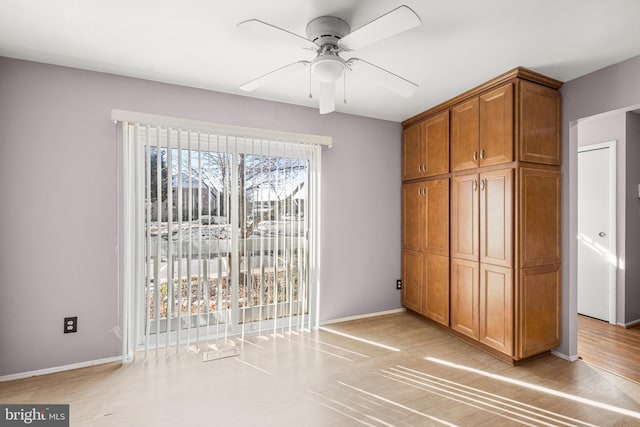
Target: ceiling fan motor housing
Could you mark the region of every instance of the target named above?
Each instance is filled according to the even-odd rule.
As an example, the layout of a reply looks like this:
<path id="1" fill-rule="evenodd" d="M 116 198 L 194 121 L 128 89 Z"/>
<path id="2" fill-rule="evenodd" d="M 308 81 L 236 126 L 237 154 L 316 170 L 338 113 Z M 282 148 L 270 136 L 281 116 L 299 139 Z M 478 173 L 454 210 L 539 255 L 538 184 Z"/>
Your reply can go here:
<path id="1" fill-rule="evenodd" d="M 306 30 L 307 38 L 320 47 L 324 45 L 329 44 L 337 47 L 340 39 L 350 33 L 350 26 L 346 22 L 339 18 L 331 16 L 321 16 L 310 21 L 307 25 Z"/>

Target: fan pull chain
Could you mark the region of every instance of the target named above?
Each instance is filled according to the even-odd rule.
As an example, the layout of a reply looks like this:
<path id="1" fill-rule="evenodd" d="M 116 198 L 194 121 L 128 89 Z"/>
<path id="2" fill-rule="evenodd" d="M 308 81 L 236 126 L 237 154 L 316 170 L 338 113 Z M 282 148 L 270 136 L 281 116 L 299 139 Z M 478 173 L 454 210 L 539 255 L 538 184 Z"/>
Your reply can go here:
<path id="1" fill-rule="evenodd" d="M 347 104 L 346 90 L 346 78 L 348 69 L 346 67 L 343 74 L 343 103 L 346 104 Z"/>
<path id="2" fill-rule="evenodd" d="M 309 99 L 312 99 L 312 88 L 311 90 L 312 82 L 312 68 L 310 63 L 309 65 L 309 96 L 308 94 Z"/>

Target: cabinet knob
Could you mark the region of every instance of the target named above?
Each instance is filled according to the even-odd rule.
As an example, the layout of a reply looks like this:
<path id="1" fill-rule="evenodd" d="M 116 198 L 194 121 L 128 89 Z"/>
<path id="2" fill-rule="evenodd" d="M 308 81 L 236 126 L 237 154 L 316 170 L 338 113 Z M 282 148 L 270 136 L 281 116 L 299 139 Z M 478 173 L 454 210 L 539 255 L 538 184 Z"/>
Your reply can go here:
<path id="1" fill-rule="evenodd" d="M 481 149 L 480 152 L 480 159 L 483 160 L 484 158 L 484 149 Z"/>
<path id="2" fill-rule="evenodd" d="M 485 179 L 482 179 L 480 182 L 480 187 L 481 191 L 484 191 L 485 189 Z"/>
<path id="3" fill-rule="evenodd" d="M 473 182 L 473 191 L 477 191 L 477 189 L 478 185 L 477 180 L 474 179 Z"/>
<path id="4" fill-rule="evenodd" d="M 473 155 L 473 160 L 474 162 L 477 161 L 477 150 L 474 150 Z"/>
<path id="5" fill-rule="evenodd" d="M 606 237 L 606 233 L 604 232 L 600 232 L 599 231 L 598 236 L 603 238 Z"/>

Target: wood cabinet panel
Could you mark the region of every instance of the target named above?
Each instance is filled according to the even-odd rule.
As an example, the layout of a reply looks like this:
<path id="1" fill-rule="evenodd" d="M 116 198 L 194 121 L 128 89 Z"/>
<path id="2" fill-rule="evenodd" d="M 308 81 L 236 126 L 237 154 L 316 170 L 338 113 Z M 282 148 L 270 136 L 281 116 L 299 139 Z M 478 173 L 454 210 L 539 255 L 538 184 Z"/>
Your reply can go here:
<path id="1" fill-rule="evenodd" d="M 518 347 L 518 357 L 522 358 L 537 354 L 559 345 L 561 336 L 560 332 L 561 290 L 560 265 L 546 266 L 522 269 L 519 274 L 518 295 L 519 322 L 518 329 L 519 342 Z"/>
<path id="2" fill-rule="evenodd" d="M 513 169 L 509 168 L 505 170 L 499 170 L 480 174 L 480 262 L 507 267 L 512 267 L 513 239 Z"/>
<path id="3" fill-rule="evenodd" d="M 425 121 L 423 125 L 424 127 L 425 158 L 424 162 L 426 166 L 424 176 L 432 176 L 449 173 L 449 112 L 445 111 Z"/>
<path id="4" fill-rule="evenodd" d="M 403 248 L 414 250 L 422 250 L 424 245 L 426 230 L 425 216 L 426 206 L 426 198 L 423 194 L 422 187 L 422 183 L 412 183 L 410 184 L 403 184 L 402 189 L 402 244 Z"/>
<path id="5" fill-rule="evenodd" d="M 480 284 L 479 341 L 508 355 L 513 355 L 513 292 L 512 269 L 480 263 Z"/>
<path id="6" fill-rule="evenodd" d="M 449 257 L 432 254 L 423 254 L 426 258 L 426 286 L 423 293 L 423 300 L 422 304 L 424 315 L 439 323 L 449 326 Z"/>
<path id="7" fill-rule="evenodd" d="M 513 123 L 514 119 L 513 110 L 513 84 L 510 83 L 480 96 L 479 101 L 480 125 L 480 132 L 479 136 L 480 144 L 480 155 L 479 166 L 485 166 L 513 161 Z"/>
<path id="8" fill-rule="evenodd" d="M 450 324 L 451 328 L 459 332 L 476 339 L 479 339 L 479 262 L 451 258 L 451 320 Z"/>
<path id="9" fill-rule="evenodd" d="M 520 87 L 519 130 L 519 149 L 521 161 L 553 165 L 561 165 L 561 141 L 560 121 L 561 107 L 560 102 L 561 96 L 559 91 L 524 80 L 519 82 Z"/>
<path id="10" fill-rule="evenodd" d="M 424 250 L 433 254 L 437 254 L 445 256 L 449 256 L 449 178 L 424 182 L 423 185 L 426 202 L 426 213 L 425 218 L 426 230 L 425 235 L 426 239 Z"/>
<path id="11" fill-rule="evenodd" d="M 477 97 L 456 106 L 451 109 L 451 167 L 453 171 L 457 171 L 474 168 L 478 166 L 479 152 L 479 100 Z"/>
<path id="12" fill-rule="evenodd" d="M 402 303 L 405 307 L 418 313 L 422 313 L 422 303 L 423 299 L 422 294 L 422 290 L 424 286 L 424 275 L 425 277 L 423 257 L 421 252 L 409 250 L 404 250 L 402 256 Z"/>
<path id="13" fill-rule="evenodd" d="M 451 256 L 477 262 L 479 259 L 479 186 L 477 173 L 472 175 L 465 175 L 452 178 L 451 201 Z"/>
<path id="14" fill-rule="evenodd" d="M 518 237 L 521 268 L 525 268 L 543 265 L 559 264 L 561 260 L 561 174 L 559 170 L 540 169 L 531 167 L 524 167 L 519 170 L 519 209 L 520 219 Z"/>
<path id="15" fill-rule="evenodd" d="M 418 124 L 403 131 L 402 156 L 402 179 L 407 180 L 421 177 L 422 171 L 422 125 Z"/>

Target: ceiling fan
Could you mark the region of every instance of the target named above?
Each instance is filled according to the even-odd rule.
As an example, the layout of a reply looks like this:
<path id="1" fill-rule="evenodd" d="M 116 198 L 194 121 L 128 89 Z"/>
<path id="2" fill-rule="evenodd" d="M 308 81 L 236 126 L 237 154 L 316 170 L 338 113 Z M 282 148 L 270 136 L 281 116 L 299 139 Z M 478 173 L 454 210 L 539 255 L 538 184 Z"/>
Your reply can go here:
<path id="1" fill-rule="evenodd" d="M 262 36 L 288 43 L 302 48 L 316 51 L 316 57 L 311 61 L 302 60 L 284 66 L 247 82 L 239 87 L 245 91 L 252 91 L 293 71 L 309 67 L 311 74 L 319 83 L 319 105 L 320 115 L 335 111 L 336 81 L 345 75 L 347 70 L 352 71 L 357 68 L 359 72 L 366 73 L 381 85 L 405 97 L 409 97 L 414 94 L 418 87 L 415 83 L 364 60 L 354 57 L 343 59 L 340 54 L 364 47 L 420 25 L 421 21 L 417 14 L 407 6 L 403 5 L 394 9 L 353 31 L 347 22 L 335 16 L 320 16 L 310 21 L 306 27 L 306 38 L 268 23 L 255 19 L 239 22 L 238 27 Z"/>

